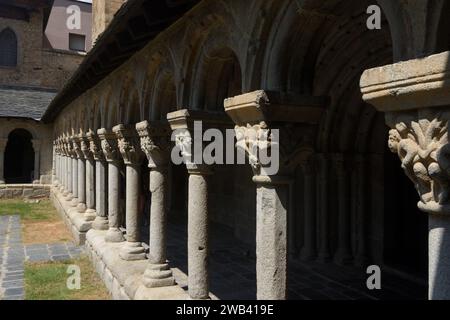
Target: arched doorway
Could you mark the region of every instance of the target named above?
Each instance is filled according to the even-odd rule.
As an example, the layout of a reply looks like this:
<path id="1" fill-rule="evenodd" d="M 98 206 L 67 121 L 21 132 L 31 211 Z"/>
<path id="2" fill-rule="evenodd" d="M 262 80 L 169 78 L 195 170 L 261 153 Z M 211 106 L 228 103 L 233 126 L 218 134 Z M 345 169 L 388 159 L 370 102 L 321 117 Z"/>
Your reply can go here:
<path id="1" fill-rule="evenodd" d="M 10 184 L 25 183 L 32 183 L 34 172 L 34 161 L 35 155 L 32 143 L 32 137 L 31 133 L 24 129 L 15 129 L 8 135 L 8 142 L 5 151 L 5 156 L 4 175 L 6 183 Z"/>

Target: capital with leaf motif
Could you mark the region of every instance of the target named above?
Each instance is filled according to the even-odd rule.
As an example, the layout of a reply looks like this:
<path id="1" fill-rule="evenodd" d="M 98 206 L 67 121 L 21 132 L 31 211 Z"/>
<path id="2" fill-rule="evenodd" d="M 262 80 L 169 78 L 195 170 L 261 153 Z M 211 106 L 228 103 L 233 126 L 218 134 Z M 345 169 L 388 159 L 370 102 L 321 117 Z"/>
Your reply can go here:
<path id="1" fill-rule="evenodd" d="M 139 138 L 137 133 L 134 128 L 119 124 L 113 128 L 113 132 L 115 133 L 118 140 L 118 148 L 126 165 L 136 165 L 140 163 L 143 157 L 143 154 L 139 144 Z"/>
<path id="2" fill-rule="evenodd" d="M 104 155 L 101 147 L 101 143 L 99 138 L 95 133 L 94 131 L 90 130 L 86 133 L 86 137 L 88 142 L 88 146 L 90 153 L 94 160 L 99 161 L 104 160 Z"/>
<path id="3" fill-rule="evenodd" d="M 79 138 L 80 144 L 80 148 L 82 152 L 83 156 L 83 159 L 90 160 L 94 157 L 93 156 L 89 146 L 89 142 L 86 135 L 82 134 L 80 134 Z"/>
<path id="4" fill-rule="evenodd" d="M 171 141 L 170 140 L 171 131 L 167 122 L 157 121 L 150 122 L 144 121 L 136 124 L 136 129 L 140 139 L 140 144 L 142 152 L 146 155 L 149 164 L 149 168 L 155 168 L 167 166 L 169 162 Z"/>
<path id="5" fill-rule="evenodd" d="M 248 159 L 254 173 L 254 180 L 262 182 L 285 182 L 289 180 L 298 166 L 305 163 L 314 152 L 314 135 L 326 104 L 326 99 L 321 97 L 304 96 L 259 90 L 224 100 L 225 110 L 235 124 L 235 130 L 237 142 L 236 146 L 240 152 L 244 152 Z"/>
<path id="6" fill-rule="evenodd" d="M 108 130 L 104 128 L 97 130 L 97 133 L 100 140 L 101 149 L 106 160 L 106 161 L 111 162 L 115 162 L 120 160 L 120 155 L 118 150 L 117 141 L 117 137 L 113 132 Z"/>

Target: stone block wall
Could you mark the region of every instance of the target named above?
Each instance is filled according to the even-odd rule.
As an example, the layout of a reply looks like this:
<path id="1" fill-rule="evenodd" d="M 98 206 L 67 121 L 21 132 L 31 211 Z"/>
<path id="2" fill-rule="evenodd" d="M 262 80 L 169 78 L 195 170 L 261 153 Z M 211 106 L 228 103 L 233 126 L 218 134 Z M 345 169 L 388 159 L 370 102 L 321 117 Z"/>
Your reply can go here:
<path id="1" fill-rule="evenodd" d="M 33 199 L 48 198 L 50 194 L 50 185 L 33 185 L 29 184 L 27 185 L 0 185 L 0 200 L 20 198 Z"/>

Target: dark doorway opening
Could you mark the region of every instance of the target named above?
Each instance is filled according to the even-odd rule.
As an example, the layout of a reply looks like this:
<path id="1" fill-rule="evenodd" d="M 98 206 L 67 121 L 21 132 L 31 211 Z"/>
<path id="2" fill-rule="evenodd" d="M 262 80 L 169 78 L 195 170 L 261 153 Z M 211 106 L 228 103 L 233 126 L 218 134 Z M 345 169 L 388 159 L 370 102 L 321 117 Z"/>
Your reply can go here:
<path id="1" fill-rule="evenodd" d="M 34 161 L 35 155 L 32 143 L 32 135 L 27 130 L 21 129 L 15 129 L 8 135 L 8 141 L 5 152 L 4 175 L 6 183 L 10 184 L 31 183 L 34 175 Z"/>
<path id="2" fill-rule="evenodd" d="M 423 280 L 427 279 L 428 271 L 428 227 L 427 214 L 420 211 L 417 207 L 418 195 L 413 185 L 401 168 L 398 156 L 386 149 L 385 158 L 385 201 L 384 232 L 384 256 L 385 264 L 399 271 L 402 271 Z"/>

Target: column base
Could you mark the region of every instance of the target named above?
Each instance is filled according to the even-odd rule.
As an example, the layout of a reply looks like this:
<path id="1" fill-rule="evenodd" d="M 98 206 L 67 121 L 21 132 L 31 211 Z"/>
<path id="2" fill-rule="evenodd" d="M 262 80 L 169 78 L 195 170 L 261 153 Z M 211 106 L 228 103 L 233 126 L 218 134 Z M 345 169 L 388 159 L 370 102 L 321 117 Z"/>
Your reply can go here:
<path id="1" fill-rule="evenodd" d="M 0 179 L 0 184 L 5 184 L 5 181 L 1 180 Z"/>
<path id="2" fill-rule="evenodd" d="M 92 209 L 88 209 L 86 210 L 85 208 L 84 213 L 84 217 L 86 221 L 94 221 L 94 220 L 96 217 L 96 211 Z M 106 230 L 105 228 L 104 230 Z"/>
<path id="3" fill-rule="evenodd" d="M 148 288 L 155 288 L 162 287 L 171 286 L 175 285 L 175 280 L 173 276 L 172 271 L 167 263 L 165 264 L 152 264 L 150 263 L 145 271 L 143 277 L 143 281 L 144 285 Z"/>
<path id="4" fill-rule="evenodd" d="M 93 228 L 96 230 L 108 230 L 109 228 L 109 222 L 107 218 L 105 217 L 97 216 L 96 215 L 92 224 Z M 95 211 L 94 212 L 95 214 Z"/>
<path id="5" fill-rule="evenodd" d="M 85 213 L 87 208 L 85 203 L 78 203 L 77 207 L 77 211 L 80 213 Z"/>
<path id="6" fill-rule="evenodd" d="M 77 197 L 73 197 L 70 203 L 70 206 L 73 207 L 77 207 L 79 202 L 78 198 Z"/>
<path id="7" fill-rule="evenodd" d="M 64 199 L 65 200 L 68 202 L 71 202 L 73 200 L 73 196 L 70 192 L 68 192 L 64 194 L 63 193 Z"/>
<path id="8" fill-rule="evenodd" d="M 117 242 L 121 242 L 125 241 L 125 239 L 122 232 L 117 228 L 109 228 L 105 236 L 105 241 L 107 242 L 111 242 L 115 243 Z"/>
<path id="9" fill-rule="evenodd" d="M 121 249 L 119 255 L 122 259 L 127 261 L 144 260 L 146 259 L 145 250 L 140 242 L 129 242 L 127 241 Z"/>

